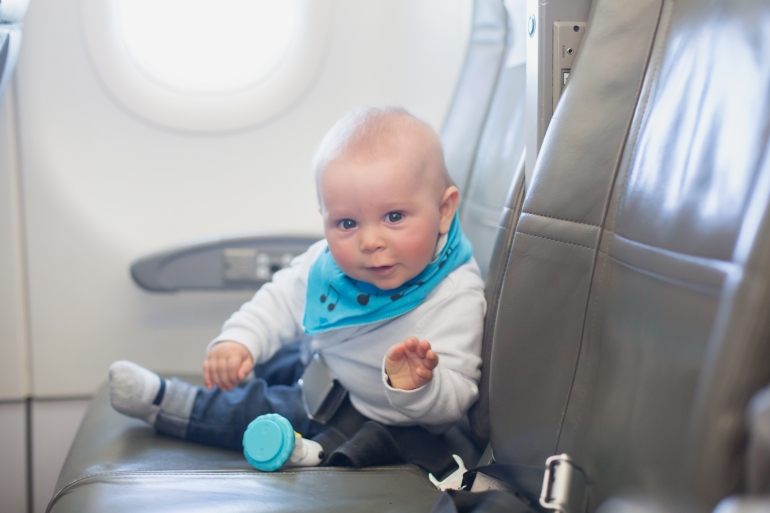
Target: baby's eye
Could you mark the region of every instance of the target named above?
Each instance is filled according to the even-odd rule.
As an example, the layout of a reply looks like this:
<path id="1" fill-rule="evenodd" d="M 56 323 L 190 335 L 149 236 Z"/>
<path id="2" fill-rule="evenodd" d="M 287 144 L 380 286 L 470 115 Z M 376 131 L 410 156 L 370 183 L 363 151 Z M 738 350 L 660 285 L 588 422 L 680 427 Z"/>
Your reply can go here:
<path id="1" fill-rule="evenodd" d="M 356 227 L 356 222 L 350 219 L 344 219 L 340 221 L 339 220 L 338 226 L 346 230 L 349 230 Z"/>
<path id="2" fill-rule="evenodd" d="M 403 214 L 399 212 L 391 212 L 386 215 L 386 221 L 389 222 L 394 223 L 399 221 L 403 218 Z"/>

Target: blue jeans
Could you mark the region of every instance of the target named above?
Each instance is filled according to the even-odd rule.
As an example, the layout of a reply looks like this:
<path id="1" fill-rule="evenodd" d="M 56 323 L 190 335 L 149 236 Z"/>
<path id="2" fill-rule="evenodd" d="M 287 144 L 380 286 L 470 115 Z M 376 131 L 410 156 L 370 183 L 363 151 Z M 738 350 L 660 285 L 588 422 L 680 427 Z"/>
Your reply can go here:
<path id="1" fill-rule="evenodd" d="M 211 390 L 200 388 L 195 399 L 185 439 L 199 443 L 242 451 L 242 437 L 249 423 L 260 415 L 268 413 L 277 413 L 287 418 L 295 430 L 306 437 L 311 437 L 320 432 L 321 425 L 308 419 L 303 406 L 300 388 L 297 382 L 305 369 L 300 359 L 299 344 L 293 344 L 284 347 L 267 362 L 254 367 L 256 379 L 231 391 L 223 391 L 216 387 Z"/>

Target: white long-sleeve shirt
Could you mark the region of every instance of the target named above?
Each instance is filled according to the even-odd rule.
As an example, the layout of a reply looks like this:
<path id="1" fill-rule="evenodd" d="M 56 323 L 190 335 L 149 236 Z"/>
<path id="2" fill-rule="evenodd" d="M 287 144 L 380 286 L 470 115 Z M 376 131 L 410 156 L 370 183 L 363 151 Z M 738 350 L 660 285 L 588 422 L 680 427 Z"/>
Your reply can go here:
<path id="1" fill-rule="evenodd" d="M 477 398 L 481 359 L 480 355 L 485 309 L 484 284 L 474 258 L 454 270 L 431 291 L 422 303 L 412 310 L 396 318 L 364 325 L 333 330 L 314 336 L 306 335 L 302 327 L 309 270 L 315 259 L 327 247 L 324 239 L 310 247 L 307 252 L 295 258 L 290 266 L 276 273 L 272 282 L 265 285 L 224 324 L 222 333 L 209 344 L 209 348 L 218 341 L 233 340 L 249 348 L 255 363 L 263 363 L 273 356 L 281 346 L 301 340 L 303 359 L 306 364 L 313 352 L 320 352 L 329 368 L 349 393 L 352 404 L 363 415 L 387 425 L 422 425 L 437 430 L 460 419 Z M 384 359 L 387 349 L 411 336 L 428 341 L 440 358 L 431 381 L 418 389 L 407 391 L 391 388 L 384 370 Z"/>

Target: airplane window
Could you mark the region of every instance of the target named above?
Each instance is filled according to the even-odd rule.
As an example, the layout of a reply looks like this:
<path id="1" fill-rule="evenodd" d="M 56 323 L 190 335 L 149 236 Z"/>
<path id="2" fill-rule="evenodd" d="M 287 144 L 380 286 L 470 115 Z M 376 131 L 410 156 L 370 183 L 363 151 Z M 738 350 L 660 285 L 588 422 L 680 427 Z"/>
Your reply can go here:
<path id="1" fill-rule="evenodd" d="M 299 100 L 312 85 L 326 57 L 334 2 L 330 0 L 161 0 L 80 0 L 81 21 L 90 64 L 111 98 L 135 116 L 156 126 L 178 130 L 210 133 L 248 128 L 280 115 Z"/>
<path id="2" fill-rule="evenodd" d="M 273 73 L 286 54 L 295 38 L 298 27 L 298 6 L 296 0 L 219 0 L 216 4 L 216 17 L 212 17 L 212 3 L 208 0 L 118 0 L 118 17 L 120 31 L 130 56 L 141 70 L 166 87 L 182 92 L 197 93 L 224 93 L 249 87 Z"/>

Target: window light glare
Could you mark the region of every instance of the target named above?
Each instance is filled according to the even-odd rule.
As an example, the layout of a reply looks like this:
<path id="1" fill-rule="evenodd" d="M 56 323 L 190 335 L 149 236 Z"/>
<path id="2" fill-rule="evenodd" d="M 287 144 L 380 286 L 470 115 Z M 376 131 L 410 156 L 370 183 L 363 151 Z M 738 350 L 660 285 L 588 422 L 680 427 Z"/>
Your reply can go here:
<path id="1" fill-rule="evenodd" d="M 299 11 L 297 0 L 219 0 L 215 2 L 200 0 L 117 0 L 120 34 L 133 61 L 150 78 L 171 89 L 187 93 L 212 94 L 232 92 L 250 87 L 274 72 L 288 52 L 296 35 Z"/>

